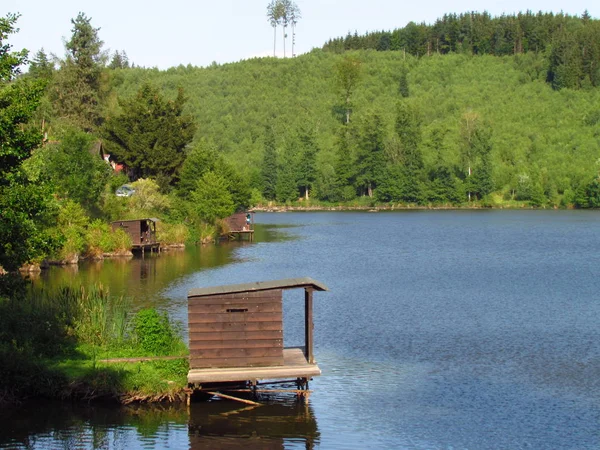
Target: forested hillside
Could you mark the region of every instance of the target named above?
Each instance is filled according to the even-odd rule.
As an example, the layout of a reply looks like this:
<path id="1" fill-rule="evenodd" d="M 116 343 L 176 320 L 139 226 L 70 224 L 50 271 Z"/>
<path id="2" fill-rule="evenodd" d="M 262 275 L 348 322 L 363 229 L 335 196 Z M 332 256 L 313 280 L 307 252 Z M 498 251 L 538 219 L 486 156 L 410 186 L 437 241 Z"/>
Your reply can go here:
<path id="1" fill-rule="evenodd" d="M 548 60 L 541 52 L 503 56 L 454 54 L 414 57 L 401 51 L 351 51 L 341 55 L 316 50 L 309 54 L 288 60 L 258 59 L 208 68 L 180 67 L 162 71 L 141 68 L 117 70 L 113 77 L 119 96 L 132 96 L 144 80 L 162 87 L 173 98 L 181 86 L 188 98 L 187 108 L 199 124 L 195 139 L 213 146 L 238 168 L 257 191 L 281 201 L 290 201 L 304 194 L 307 185 L 312 197 L 330 201 L 348 200 L 371 193 L 373 200 L 425 204 L 461 203 L 495 193 L 505 198 L 543 204 L 574 204 L 577 189 L 588 184 L 597 176 L 600 153 L 600 91 L 596 88 L 554 90 L 547 81 Z M 343 85 L 350 79 L 349 97 Z M 352 111 L 347 124 L 346 110 Z"/>

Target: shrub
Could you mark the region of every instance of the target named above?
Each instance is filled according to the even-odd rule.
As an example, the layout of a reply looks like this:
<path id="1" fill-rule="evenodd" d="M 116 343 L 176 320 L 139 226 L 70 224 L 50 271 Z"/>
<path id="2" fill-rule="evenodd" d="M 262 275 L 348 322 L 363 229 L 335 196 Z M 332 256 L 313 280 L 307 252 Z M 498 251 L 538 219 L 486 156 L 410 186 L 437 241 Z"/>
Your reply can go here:
<path id="1" fill-rule="evenodd" d="M 158 222 L 157 227 L 157 240 L 163 244 L 169 245 L 170 244 L 182 244 L 188 241 L 190 234 L 189 230 L 186 225 L 180 223 L 178 224 L 171 224 L 163 222 Z"/>
<path id="2" fill-rule="evenodd" d="M 166 313 L 160 313 L 154 308 L 140 310 L 133 319 L 133 328 L 134 338 L 143 351 L 150 355 L 166 355 L 175 347 L 178 342 L 177 334 Z"/>
<path id="3" fill-rule="evenodd" d="M 109 252 L 125 251 L 130 249 L 132 245 L 131 238 L 124 230 L 120 229 L 113 231 L 110 225 L 99 219 L 97 219 L 92 222 L 88 228 L 86 236 L 87 244 L 87 254 L 91 256 L 98 256 L 104 253 Z"/>

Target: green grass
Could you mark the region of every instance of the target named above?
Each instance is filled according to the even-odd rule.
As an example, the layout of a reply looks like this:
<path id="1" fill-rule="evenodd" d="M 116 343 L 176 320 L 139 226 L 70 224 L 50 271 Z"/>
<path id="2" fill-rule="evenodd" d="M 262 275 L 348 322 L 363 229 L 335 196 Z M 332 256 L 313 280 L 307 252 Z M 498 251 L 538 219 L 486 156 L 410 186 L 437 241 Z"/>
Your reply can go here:
<path id="1" fill-rule="evenodd" d="M 108 290 L 99 285 L 88 288 L 64 288 L 51 292 L 29 290 L 17 283 L 12 287 L 0 290 L 0 403 L 15 401 L 25 397 L 40 395 L 61 398 L 67 397 L 84 399 L 107 398 L 126 402 L 134 400 L 143 401 L 175 399 L 187 383 L 186 377 L 188 369 L 187 347 L 180 337 L 179 328 L 166 314 L 152 309 L 143 309 L 133 316 L 128 315 L 129 303 L 126 299 L 111 296 Z M 118 363 L 107 363 L 100 360 L 108 359 L 157 356 L 182 356 L 176 360 Z"/>

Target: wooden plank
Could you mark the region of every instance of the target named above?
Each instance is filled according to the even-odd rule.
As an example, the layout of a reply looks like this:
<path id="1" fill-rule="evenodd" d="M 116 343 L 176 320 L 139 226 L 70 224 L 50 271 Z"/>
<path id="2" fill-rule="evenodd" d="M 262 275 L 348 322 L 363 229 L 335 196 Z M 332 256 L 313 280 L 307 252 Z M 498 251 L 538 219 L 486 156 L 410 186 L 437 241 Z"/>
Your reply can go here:
<path id="1" fill-rule="evenodd" d="M 263 322 L 282 321 L 282 313 L 243 313 L 201 314 L 190 312 L 188 315 L 188 324 L 201 323 L 226 322 Z"/>
<path id="2" fill-rule="evenodd" d="M 265 299 L 271 299 L 271 301 L 280 301 L 282 298 L 282 290 L 266 290 L 264 291 L 231 293 L 216 293 L 212 295 L 195 297 L 193 295 L 187 298 L 189 303 L 221 303 L 231 301 L 237 301 L 241 300 L 251 302 L 259 302 Z"/>
<path id="3" fill-rule="evenodd" d="M 254 367 L 277 366 L 283 365 L 283 358 L 279 357 L 255 357 L 233 358 L 190 358 L 190 368 L 194 369 L 197 368 L 235 368 Z"/>
<path id="4" fill-rule="evenodd" d="M 308 364 L 301 349 L 297 348 L 287 348 L 283 350 L 284 356 L 284 365 L 259 367 L 232 367 L 192 368 L 188 374 L 188 382 L 201 384 L 205 383 L 262 380 L 267 380 L 305 378 L 310 378 L 321 374 L 319 367 L 315 364 Z"/>
<path id="5" fill-rule="evenodd" d="M 283 326 L 281 321 L 268 321 L 264 322 L 256 322 L 244 323 L 240 322 L 234 323 L 198 323 L 190 324 L 189 327 L 190 333 L 199 332 L 240 331 L 282 331 Z"/>
<path id="6" fill-rule="evenodd" d="M 154 357 L 142 357 L 124 358 L 120 358 L 102 359 L 96 361 L 99 363 L 133 363 L 153 361 L 175 360 L 180 359 L 188 359 L 188 356 L 156 356 Z"/>
<path id="7" fill-rule="evenodd" d="M 224 332 L 213 332 L 199 333 L 191 331 L 190 334 L 190 342 L 203 341 L 228 340 L 255 340 L 276 339 L 280 339 L 283 337 L 283 333 L 280 329 L 275 331 L 252 331 L 246 332 L 242 331 Z"/>
<path id="8" fill-rule="evenodd" d="M 282 302 L 267 302 L 255 303 L 243 302 L 237 301 L 239 302 L 230 302 L 219 304 L 190 304 L 188 310 L 189 313 L 198 314 L 230 313 L 245 312 L 249 313 L 270 312 L 282 312 Z"/>
<path id="9" fill-rule="evenodd" d="M 201 358 L 213 359 L 214 358 L 247 358 L 270 357 L 280 357 L 283 361 L 283 355 L 282 348 L 272 347 L 265 347 L 261 348 L 228 348 L 206 349 L 190 349 L 190 358 L 194 359 Z"/>
<path id="10" fill-rule="evenodd" d="M 283 348 L 283 339 L 267 339 L 265 340 L 216 340 L 212 341 L 208 340 L 202 341 L 191 341 L 189 346 L 190 350 L 203 349 L 232 348 L 262 348 L 266 347 Z"/>

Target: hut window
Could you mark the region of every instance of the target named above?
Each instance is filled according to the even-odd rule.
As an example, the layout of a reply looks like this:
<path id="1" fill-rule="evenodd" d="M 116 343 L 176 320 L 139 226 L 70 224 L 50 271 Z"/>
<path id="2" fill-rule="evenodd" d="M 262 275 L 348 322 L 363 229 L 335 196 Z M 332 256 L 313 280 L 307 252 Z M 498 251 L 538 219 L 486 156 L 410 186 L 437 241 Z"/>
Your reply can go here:
<path id="1" fill-rule="evenodd" d="M 244 312 L 248 312 L 248 309 L 246 308 L 235 308 L 231 309 L 227 309 L 226 311 L 229 313 Z"/>

